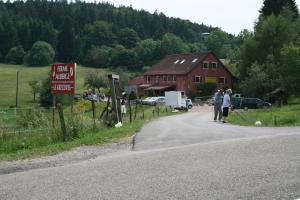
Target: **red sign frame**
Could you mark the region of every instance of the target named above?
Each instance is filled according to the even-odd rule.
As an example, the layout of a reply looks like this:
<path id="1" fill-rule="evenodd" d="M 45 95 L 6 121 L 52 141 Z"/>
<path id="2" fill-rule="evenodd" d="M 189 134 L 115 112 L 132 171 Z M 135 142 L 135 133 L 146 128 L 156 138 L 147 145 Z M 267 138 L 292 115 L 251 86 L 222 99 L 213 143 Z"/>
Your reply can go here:
<path id="1" fill-rule="evenodd" d="M 51 93 L 54 94 L 74 94 L 75 90 L 76 70 L 76 63 L 69 63 L 67 64 L 53 64 L 51 67 Z"/>

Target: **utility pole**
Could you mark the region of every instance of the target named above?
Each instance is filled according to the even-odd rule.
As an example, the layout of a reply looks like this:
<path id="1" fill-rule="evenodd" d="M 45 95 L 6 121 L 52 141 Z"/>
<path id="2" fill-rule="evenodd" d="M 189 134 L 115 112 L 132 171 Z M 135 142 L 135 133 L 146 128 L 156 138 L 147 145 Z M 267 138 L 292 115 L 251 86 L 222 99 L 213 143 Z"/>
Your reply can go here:
<path id="1" fill-rule="evenodd" d="M 16 89 L 16 102 L 15 106 L 17 109 L 18 105 L 18 97 L 19 83 L 19 70 L 17 70 L 17 76 Z"/>

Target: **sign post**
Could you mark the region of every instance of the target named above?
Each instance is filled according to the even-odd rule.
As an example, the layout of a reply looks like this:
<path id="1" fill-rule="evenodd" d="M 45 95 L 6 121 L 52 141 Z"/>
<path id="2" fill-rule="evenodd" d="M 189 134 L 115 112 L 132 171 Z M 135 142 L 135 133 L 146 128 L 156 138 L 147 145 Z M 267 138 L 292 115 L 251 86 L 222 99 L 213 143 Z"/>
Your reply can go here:
<path id="1" fill-rule="evenodd" d="M 76 63 L 71 63 L 73 64 L 56 64 L 52 65 L 51 70 L 52 74 L 51 75 L 51 93 L 54 94 L 68 94 L 73 95 L 75 90 L 75 85 L 76 67 Z"/>
<path id="2" fill-rule="evenodd" d="M 53 96 L 53 120 L 52 118 L 53 127 L 54 129 L 55 123 L 55 117 L 54 112 L 55 114 L 56 100 L 56 94 L 69 94 L 71 97 L 73 103 L 73 97 L 75 89 L 76 71 L 76 63 L 72 63 L 68 64 L 53 64 L 51 67 L 51 92 Z M 63 128 L 62 122 L 64 125 L 64 120 L 61 120 L 61 124 L 62 129 L 64 136 L 64 142 L 67 138 L 67 134 L 65 128 Z M 60 119 L 64 119 L 63 114 L 62 110 L 60 113 Z M 62 104 L 61 107 L 62 109 Z"/>

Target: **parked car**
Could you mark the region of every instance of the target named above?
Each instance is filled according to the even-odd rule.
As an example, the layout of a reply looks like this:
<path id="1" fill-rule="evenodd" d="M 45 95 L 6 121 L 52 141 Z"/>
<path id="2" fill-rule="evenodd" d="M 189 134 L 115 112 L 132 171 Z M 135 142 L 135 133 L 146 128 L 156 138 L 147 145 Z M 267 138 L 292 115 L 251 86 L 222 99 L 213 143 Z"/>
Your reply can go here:
<path id="1" fill-rule="evenodd" d="M 193 104 L 191 99 L 187 99 L 185 100 L 186 102 L 187 108 L 190 109 L 193 107 Z"/>
<path id="2" fill-rule="evenodd" d="M 77 101 L 81 100 L 82 99 L 82 95 L 80 94 L 74 94 L 73 97 L 74 100 Z"/>
<path id="3" fill-rule="evenodd" d="M 148 97 L 146 98 L 141 101 L 141 103 L 146 105 L 150 103 L 153 97 Z"/>
<path id="4" fill-rule="evenodd" d="M 165 97 L 161 96 L 159 97 L 147 97 L 146 99 L 142 100 L 142 104 L 151 105 L 156 105 L 161 103 L 165 103 Z"/>
<path id="5" fill-rule="evenodd" d="M 268 102 L 266 102 L 258 98 L 243 98 L 241 101 L 241 107 L 242 109 L 247 108 L 268 108 L 272 106 L 272 104 Z"/>

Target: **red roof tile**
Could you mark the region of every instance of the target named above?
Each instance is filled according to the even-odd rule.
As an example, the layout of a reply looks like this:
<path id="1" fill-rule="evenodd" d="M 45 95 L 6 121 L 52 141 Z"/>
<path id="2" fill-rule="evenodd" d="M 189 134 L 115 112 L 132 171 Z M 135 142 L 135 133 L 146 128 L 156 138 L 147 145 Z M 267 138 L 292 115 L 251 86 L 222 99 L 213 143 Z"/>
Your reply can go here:
<path id="1" fill-rule="evenodd" d="M 140 85 L 144 83 L 144 76 L 138 76 L 128 81 L 128 85 Z"/>
<path id="2" fill-rule="evenodd" d="M 145 74 L 146 75 L 170 74 L 184 74 L 188 73 L 191 69 L 199 64 L 209 53 L 193 53 L 189 54 L 178 54 L 170 55 L 166 57 L 158 63 L 152 66 Z"/>

